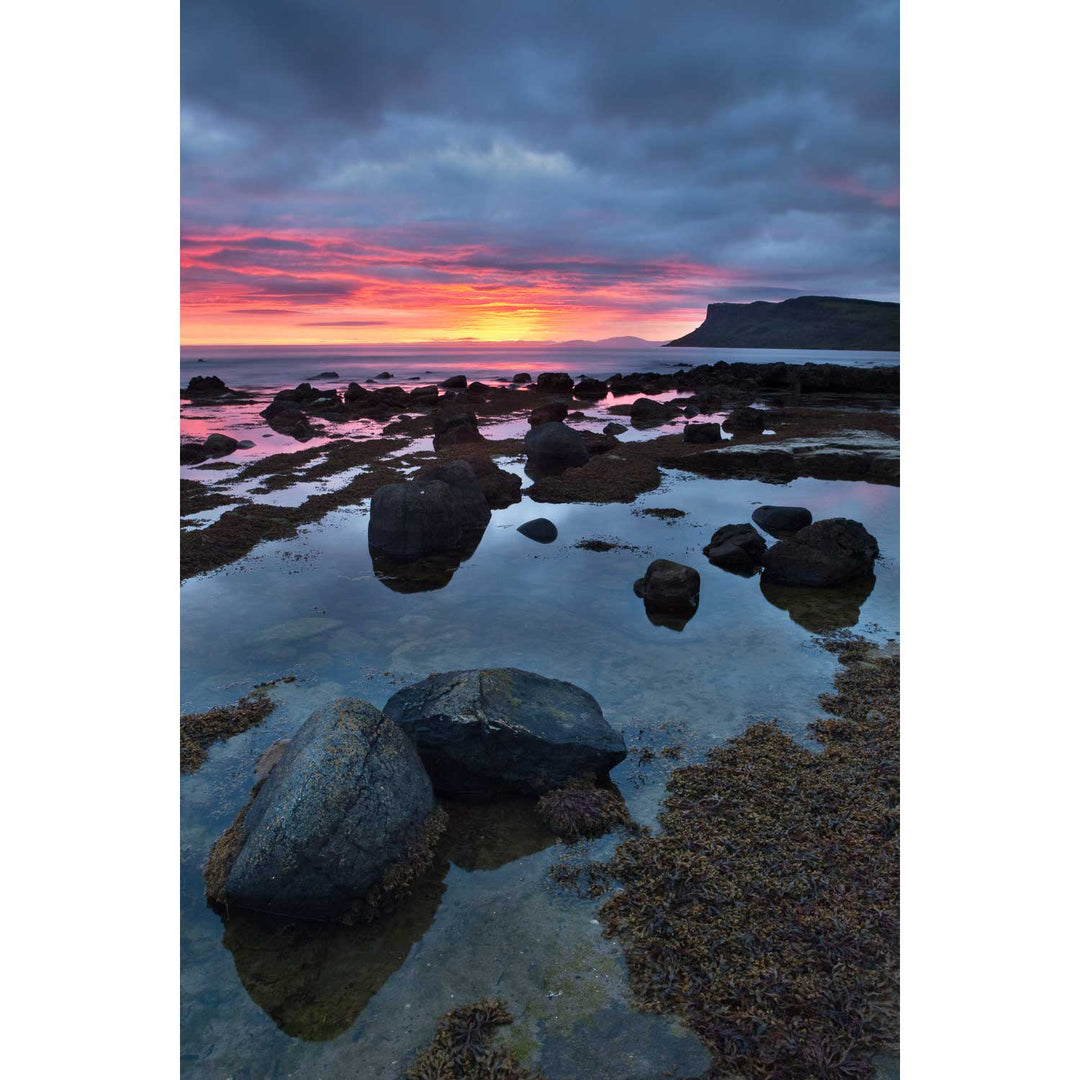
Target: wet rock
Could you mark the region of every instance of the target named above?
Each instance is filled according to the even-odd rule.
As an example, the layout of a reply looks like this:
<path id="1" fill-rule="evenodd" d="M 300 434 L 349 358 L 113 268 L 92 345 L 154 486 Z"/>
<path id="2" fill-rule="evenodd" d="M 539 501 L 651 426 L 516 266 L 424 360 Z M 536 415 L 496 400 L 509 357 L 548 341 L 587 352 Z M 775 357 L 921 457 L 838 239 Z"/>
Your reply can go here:
<path id="1" fill-rule="evenodd" d="M 255 443 L 251 440 L 242 440 L 238 442 L 237 447 L 239 449 L 249 449 L 254 447 Z"/>
<path id="2" fill-rule="evenodd" d="M 312 378 L 321 379 L 336 379 L 340 378 L 339 374 L 335 371 L 325 371 L 319 373 Z"/>
<path id="3" fill-rule="evenodd" d="M 350 382 L 344 394 L 344 399 L 346 403 L 350 404 L 364 401 L 371 396 L 371 392 L 365 389 L 356 382 Z"/>
<path id="4" fill-rule="evenodd" d="M 398 560 L 410 560 L 428 556 L 474 549 L 490 518 L 490 510 L 474 471 L 465 461 L 455 461 L 447 464 L 425 468 L 411 481 L 383 486 L 376 491 L 371 501 L 368 537 L 370 552 Z"/>
<path id="5" fill-rule="evenodd" d="M 804 507 L 763 505 L 756 508 L 751 515 L 753 522 L 772 535 L 777 535 L 795 532 L 811 524 L 813 519 L 810 511 Z"/>
<path id="6" fill-rule="evenodd" d="M 543 469 L 576 466 L 585 464 L 589 459 L 589 453 L 585 442 L 579 434 L 560 422 L 549 422 L 531 428 L 525 437 L 525 449 L 529 464 Z"/>
<path id="7" fill-rule="evenodd" d="M 643 397 L 633 402 L 630 413 L 631 421 L 634 425 L 649 426 L 667 422 L 680 414 L 679 408 L 669 403 L 659 402 L 649 398 Z"/>
<path id="8" fill-rule="evenodd" d="M 468 382 L 467 378 L 462 375 L 456 375 L 448 378 L 440 383 L 439 385 L 447 389 L 459 389 L 463 390 L 467 388 Z"/>
<path id="9" fill-rule="evenodd" d="M 698 571 L 688 566 L 664 559 L 658 559 L 649 564 L 645 576 L 634 583 L 634 592 L 644 599 L 647 607 L 653 611 L 683 614 L 696 612 L 699 600 L 700 578 Z"/>
<path id="10" fill-rule="evenodd" d="M 699 415 L 699 409 L 693 405 L 688 405 L 683 408 L 683 414 L 688 420 Z"/>
<path id="11" fill-rule="evenodd" d="M 567 418 L 568 408 L 564 401 L 552 401 L 533 409 L 530 413 L 528 420 L 530 426 L 537 426 L 542 424 L 561 421 Z"/>
<path id="12" fill-rule="evenodd" d="M 475 381 L 467 385 L 467 394 L 471 396 L 482 397 L 494 390 L 492 387 L 479 381 Z"/>
<path id="13" fill-rule="evenodd" d="M 363 915 L 387 883 L 387 873 L 415 861 L 420 871 L 432 860 L 424 832 L 436 809 L 431 784 L 412 745 L 400 729 L 372 705 L 357 698 L 341 698 L 314 712 L 298 731 L 240 819 L 229 829 L 238 829 L 229 846 L 236 849 L 228 867 L 221 866 L 223 837 L 208 863 L 208 888 L 212 866 L 222 878 L 210 899 L 230 906 L 305 919 L 344 920 Z"/>
<path id="14" fill-rule="evenodd" d="M 260 755 L 254 770 L 254 777 L 256 785 L 267 778 L 282 758 L 291 740 L 286 737 L 275 741 Z"/>
<path id="15" fill-rule="evenodd" d="M 210 457 L 221 457 L 233 453 L 239 446 L 238 440 L 220 433 L 213 433 L 207 437 L 203 444 L 203 448 Z"/>
<path id="16" fill-rule="evenodd" d="M 556 373 L 550 372 L 544 372 L 539 375 L 536 381 L 537 390 L 549 393 L 571 395 L 574 388 L 574 382 L 571 376 L 567 373 L 560 372 Z"/>
<path id="17" fill-rule="evenodd" d="M 216 376 L 192 376 L 182 395 L 191 398 L 203 398 L 218 397 L 237 393 L 227 386 L 222 379 Z"/>
<path id="18" fill-rule="evenodd" d="M 719 423 L 699 423 L 695 424 L 687 424 L 683 430 L 684 441 L 688 443 L 713 443 L 720 442 L 722 438 L 721 427 Z"/>
<path id="19" fill-rule="evenodd" d="M 438 387 L 433 385 L 414 388 L 414 389 L 408 392 L 409 403 L 425 406 L 434 406 L 438 403 L 439 397 Z"/>
<path id="20" fill-rule="evenodd" d="M 532 382 L 531 374 L 527 372 L 521 372 L 523 373 L 518 373 L 513 376 L 512 382 L 516 384 L 524 384 Z"/>
<path id="21" fill-rule="evenodd" d="M 388 371 L 383 371 L 376 375 L 375 378 L 381 380 L 389 380 L 394 378 L 394 375 Z"/>
<path id="22" fill-rule="evenodd" d="M 625 425 L 615 422 L 609 422 L 603 429 L 603 434 L 615 436 L 624 433 L 629 429 Z"/>
<path id="23" fill-rule="evenodd" d="M 489 507 L 493 509 L 504 508 L 520 501 L 522 482 L 520 477 L 498 467 L 490 458 L 479 453 L 465 459 L 475 475 Z"/>
<path id="24" fill-rule="evenodd" d="M 461 405 L 449 404 L 442 406 L 433 413 L 434 447 L 436 451 L 448 446 L 484 442 L 484 437 L 479 433 L 475 413 Z"/>
<path id="25" fill-rule="evenodd" d="M 566 419 L 571 420 L 582 420 L 586 418 L 584 412 L 580 411 L 576 411 L 568 413 Z"/>
<path id="26" fill-rule="evenodd" d="M 207 460 L 210 456 L 206 451 L 201 443 L 190 442 L 180 444 L 180 465 L 187 465 L 199 464 Z"/>
<path id="27" fill-rule="evenodd" d="M 822 588 L 839 586 L 871 575 L 878 552 L 877 541 L 860 523 L 845 518 L 833 518 L 819 521 L 800 530 L 788 539 L 781 540 L 768 550 L 764 558 L 763 579 L 771 584 L 804 586 Z"/>
<path id="28" fill-rule="evenodd" d="M 517 531 L 528 538 L 540 543 L 547 544 L 557 539 L 558 535 L 557 527 L 547 518 L 537 518 L 523 524 L 518 527 Z"/>
<path id="29" fill-rule="evenodd" d="M 595 378 L 587 377 L 581 379 L 573 389 L 574 397 L 597 400 L 607 396 L 608 390 L 607 384 Z"/>
<path id="30" fill-rule="evenodd" d="M 434 676 L 396 693 L 383 710 L 414 741 L 438 794 L 450 797 L 481 800 L 516 794 L 542 794 L 586 773 L 602 776 L 626 757 L 625 740 L 608 725 L 596 700 L 580 687 L 519 669 L 507 668 L 447 672 Z"/>
<path id="31" fill-rule="evenodd" d="M 764 430 L 765 426 L 766 413 L 762 410 L 758 410 L 747 406 L 740 406 L 732 410 L 724 421 L 723 426 L 725 430 L 733 432 L 759 433 Z"/>
<path id="32" fill-rule="evenodd" d="M 726 525 L 716 531 L 703 551 L 710 562 L 726 570 L 746 576 L 753 574 L 761 564 L 766 551 L 765 539 L 748 523 Z"/>

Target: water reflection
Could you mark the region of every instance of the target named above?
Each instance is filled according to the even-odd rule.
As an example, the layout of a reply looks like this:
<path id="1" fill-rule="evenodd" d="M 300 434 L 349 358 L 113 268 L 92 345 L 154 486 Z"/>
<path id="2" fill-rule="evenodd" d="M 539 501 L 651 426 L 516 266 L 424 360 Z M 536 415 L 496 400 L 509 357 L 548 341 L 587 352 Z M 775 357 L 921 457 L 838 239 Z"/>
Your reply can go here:
<path id="1" fill-rule="evenodd" d="M 540 819 L 535 810 L 535 800 L 523 798 L 484 804 L 443 804 L 450 818 L 444 842 L 448 859 L 464 871 L 494 870 L 510 862 L 545 849 L 556 842 L 556 838 Z"/>
<path id="2" fill-rule="evenodd" d="M 806 630 L 818 634 L 854 626 L 859 622 L 861 607 L 875 587 L 876 577 L 871 577 L 837 588 L 814 588 L 771 584 L 761 580 L 761 592 L 772 605 L 788 612 L 791 619 Z"/>
<path id="3" fill-rule="evenodd" d="M 647 617 L 653 625 L 665 627 L 680 633 L 697 612 L 697 607 L 692 610 L 676 612 L 669 610 L 657 608 L 646 601 L 644 606 Z"/>
<path id="4" fill-rule="evenodd" d="M 473 531 L 455 551 L 408 560 L 402 560 L 378 553 L 368 545 L 376 578 L 389 589 L 399 593 L 414 593 L 442 589 L 450 583 L 456 571 L 474 554 L 482 539 L 485 530 Z"/>

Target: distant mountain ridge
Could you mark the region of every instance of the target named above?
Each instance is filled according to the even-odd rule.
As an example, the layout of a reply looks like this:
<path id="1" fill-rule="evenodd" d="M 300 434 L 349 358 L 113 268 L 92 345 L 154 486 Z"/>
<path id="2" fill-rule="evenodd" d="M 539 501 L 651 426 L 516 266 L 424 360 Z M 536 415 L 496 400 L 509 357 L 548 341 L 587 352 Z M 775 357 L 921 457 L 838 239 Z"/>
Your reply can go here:
<path id="1" fill-rule="evenodd" d="M 727 348 L 756 348 L 899 351 L 899 303 L 840 297 L 804 296 L 779 302 L 713 303 L 708 305 L 705 320 L 697 329 L 667 345 Z"/>

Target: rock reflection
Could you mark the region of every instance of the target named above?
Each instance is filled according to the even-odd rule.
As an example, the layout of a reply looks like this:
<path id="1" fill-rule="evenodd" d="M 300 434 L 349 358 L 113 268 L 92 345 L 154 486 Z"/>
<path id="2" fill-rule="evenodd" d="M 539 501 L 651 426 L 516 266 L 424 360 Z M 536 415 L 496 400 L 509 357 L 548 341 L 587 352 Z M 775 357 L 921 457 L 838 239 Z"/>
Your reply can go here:
<path id="1" fill-rule="evenodd" d="M 446 858 L 465 871 L 492 870 L 553 845 L 557 839 L 537 815 L 535 799 L 522 798 L 483 804 L 442 803 L 450 818 L 443 842 Z"/>
<path id="2" fill-rule="evenodd" d="M 788 612 L 791 619 L 811 633 L 823 633 L 855 626 L 859 620 L 862 605 L 871 594 L 876 584 L 876 577 L 869 577 L 838 588 L 816 588 L 770 584 L 762 580 L 760 588 L 763 595 L 770 604 Z"/>
<path id="3" fill-rule="evenodd" d="M 668 628 L 677 632 L 681 632 L 696 613 L 697 609 L 686 612 L 675 612 L 659 609 L 645 601 L 645 612 L 651 624 Z"/>
<path id="4" fill-rule="evenodd" d="M 290 920 L 234 909 L 225 919 L 223 944 L 231 951 L 238 975 L 250 997 L 286 1035 L 308 1041 L 324 1041 L 337 1037 L 351 1025 L 391 975 L 401 967 L 413 945 L 418 942 L 431 925 L 445 889 L 443 880 L 450 864 L 444 857 L 419 881 L 406 903 L 392 914 L 373 923 L 352 926 Z"/>
<path id="5" fill-rule="evenodd" d="M 440 589 L 449 584 L 458 568 L 474 554 L 484 534 L 485 529 L 474 533 L 455 551 L 442 554 L 425 556 L 410 560 L 402 560 L 378 553 L 368 546 L 376 578 L 388 588 L 398 593 L 413 593 Z"/>

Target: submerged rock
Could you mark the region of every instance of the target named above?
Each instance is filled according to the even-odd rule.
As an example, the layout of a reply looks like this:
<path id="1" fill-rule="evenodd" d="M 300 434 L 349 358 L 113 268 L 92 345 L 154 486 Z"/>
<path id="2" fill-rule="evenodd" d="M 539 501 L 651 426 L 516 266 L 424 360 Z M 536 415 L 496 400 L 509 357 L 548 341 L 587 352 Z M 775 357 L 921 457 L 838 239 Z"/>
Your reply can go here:
<path id="1" fill-rule="evenodd" d="M 525 449 L 529 464 L 544 468 L 556 468 L 583 465 L 590 459 L 587 446 L 580 434 L 560 422 L 551 422 L 532 427 L 525 437 Z"/>
<path id="2" fill-rule="evenodd" d="M 518 527 L 517 531 L 528 538 L 537 542 L 547 544 L 557 539 L 558 535 L 557 527 L 547 518 L 537 518 L 523 524 Z"/>
<path id="3" fill-rule="evenodd" d="M 393 559 L 407 560 L 453 552 L 475 547 L 490 519 L 490 510 L 473 469 L 465 461 L 456 461 L 424 469 L 411 481 L 383 486 L 376 491 L 371 501 L 368 538 L 370 552 Z"/>
<path id="4" fill-rule="evenodd" d="M 397 692 L 383 710 L 414 741 L 438 794 L 467 799 L 487 799 L 514 794 L 543 794 L 589 772 L 601 777 L 627 756 L 623 737 L 610 727 L 595 699 L 580 687 L 519 669 L 507 668 L 447 672 Z"/>
<path id="5" fill-rule="evenodd" d="M 795 532 L 811 524 L 813 519 L 810 511 L 804 507 L 763 505 L 756 508 L 752 514 L 752 520 L 766 531 L 773 535 Z"/>
<path id="6" fill-rule="evenodd" d="M 789 539 L 781 540 L 768 550 L 764 558 L 763 580 L 771 584 L 817 587 L 835 587 L 872 575 L 875 559 L 879 552 L 877 541 L 860 523 L 844 518 L 833 518 L 817 522 L 802 529 Z"/>
<path id="7" fill-rule="evenodd" d="M 765 539 L 748 523 L 726 525 L 715 532 L 703 551 L 710 562 L 726 570 L 748 576 L 754 573 L 761 564 L 766 551 Z"/>
<path id="8" fill-rule="evenodd" d="M 653 560 L 646 571 L 646 575 L 633 584 L 635 593 L 644 599 L 647 609 L 656 612 L 691 615 L 696 611 L 699 599 L 700 575 L 694 568 L 665 559 Z"/>
<path id="9" fill-rule="evenodd" d="M 399 728 L 371 704 L 355 698 L 341 698 L 314 712 L 296 733 L 246 809 L 212 850 L 206 873 L 209 899 L 231 906 L 305 919 L 346 921 L 370 917 L 430 864 L 434 845 L 446 819 L 437 811 L 431 784 L 412 745 Z"/>

